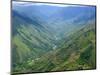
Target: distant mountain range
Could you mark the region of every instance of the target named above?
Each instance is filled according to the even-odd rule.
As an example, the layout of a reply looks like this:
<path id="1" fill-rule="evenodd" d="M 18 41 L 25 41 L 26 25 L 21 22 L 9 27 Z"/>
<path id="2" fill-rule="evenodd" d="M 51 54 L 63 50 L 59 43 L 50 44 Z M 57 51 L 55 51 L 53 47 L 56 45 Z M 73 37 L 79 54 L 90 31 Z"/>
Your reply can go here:
<path id="1" fill-rule="evenodd" d="M 20 73 L 35 72 L 39 72 L 58 71 L 70 70 L 87 69 L 94 69 L 96 65 L 95 58 L 95 32 L 96 34 L 95 30 L 96 10 L 95 6 L 89 6 L 69 5 L 53 4 L 41 3 L 21 2 L 17 2 L 13 1 L 12 6 L 12 72 L 15 73 Z"/>

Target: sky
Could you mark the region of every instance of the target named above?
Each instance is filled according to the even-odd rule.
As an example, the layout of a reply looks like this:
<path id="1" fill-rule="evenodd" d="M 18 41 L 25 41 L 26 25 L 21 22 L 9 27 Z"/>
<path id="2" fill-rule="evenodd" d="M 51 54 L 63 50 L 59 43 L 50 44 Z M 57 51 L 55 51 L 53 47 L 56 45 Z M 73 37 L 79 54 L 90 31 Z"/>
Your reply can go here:
<path id="1" fill-rule="evenodd" d="M 80 17 L 80 20 L 87 20 L 91 18 L 95 18 L 96 10 L 95 6 L 78 5 L 66 4 L 59 4 L 45 3 L 38 3 L 34 2 L 36 3 L 30 2 L 21 2 L 13 1 L 12 5 L 12 9 L 15 10 L 21 14 L 27 15 L 30 16 L 37 16 L 45 20 L 53 20 L 53 19 L 58 17 L 58 18 L 62 19 L 61 18 L 64 20 L 67 20 L 72 19 L 76 17 Z"/>

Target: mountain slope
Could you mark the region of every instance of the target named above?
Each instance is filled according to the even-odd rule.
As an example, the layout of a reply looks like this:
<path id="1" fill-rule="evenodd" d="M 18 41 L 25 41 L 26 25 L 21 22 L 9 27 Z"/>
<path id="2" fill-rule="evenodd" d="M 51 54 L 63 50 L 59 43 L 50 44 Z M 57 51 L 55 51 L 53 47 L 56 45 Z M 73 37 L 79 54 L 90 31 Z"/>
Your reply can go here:
<path id="1" fill-rule="evenodd" d="M 95 35 L 96 37 L 95 29 L 96 11 L 94 6 L 82 6 L 82 7 L 75 5 L 66 5 L 62 7 L 62 4 L 61 6 L 59 5 L 55 6 L 54 4 L 46 4 L 46 5 L 42 3 L 38 4 L 39 3 L 21 2 L 15 2 L 14 4 L 13 2 L 12 15 L 12 73 L 18 73 L 37 72 L 57 71 L 72 70 L 89 69 L 93 69 L 96 67 L 95 58 Z M 72 11 L 74 10 L 75 12 Z"/>
<path id="2" fill-rule="evenodd" d="M 51 33 L 48 32 L 46 28 L 39 24 L 37 23 L 39 22 L 34 22 L 34 20 L 30 20 L 27 16 L 27 19 L 24 19 L 26 18 L 22 16 L 15 11 L 13 13 L 13 21 L 12 25 L 13 23 L 12 30 L 13 28 L 12 37 L 13 37 L 12 40 L 12 47 L 13 51 L 12 49 L 13 56 L 12 54 L 13 58 L 12 56 L 13 60 L 14 58 L 13 62 L 15 66 L 17 63 L 20 63 L 27 60 L 29 59 L 27 58 L 32 59 L 29 57 L 35 58 L 40 56 L 46 52 L 50 49 L 52 49 L 52 43 L 54 43 L 54 42 L 53 38 Z M 50 33 L 51 35 L 49 35 Z"/>
<path id="3" fill-rule="evenodd" d="M 81 28 L 75 32 L 71 34 L 67 37 L 68 38 L 63 40 L 65 40 L 59 48 L 55 50 L 51 51 L 50 51 L 42 56 L 42 57 L 31 60 L 30 60 L 24 64 L 20 64 L 23 65 L 23 70 L 21 67 L 21 70 L 17 70 L 17 68 L 15 72 L 17 73 L 17 71 L 21 73 L 34 72 L 43 72 L 52 71 L 71 70 L 75 70 L 90 69 L 95 69 L 96 65 L 95 67 L 96 64 L 95 59 L 96 61 L 95 57 L 96 59 L 95 50 L 95 24 L 93 23 L 91 23 Z"/>

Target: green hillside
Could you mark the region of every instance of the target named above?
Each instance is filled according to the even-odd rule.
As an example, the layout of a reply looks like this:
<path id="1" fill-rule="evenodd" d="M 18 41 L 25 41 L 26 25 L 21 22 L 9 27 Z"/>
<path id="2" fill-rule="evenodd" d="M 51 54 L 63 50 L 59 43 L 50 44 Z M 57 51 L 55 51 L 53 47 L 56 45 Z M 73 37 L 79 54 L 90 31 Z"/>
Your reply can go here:
<path id="1" fill-rule="evenodd" d="M 51 44 L 55 42 L 54 41 L 52 35 L 48 30 L 47 32 L 47 29 L 40 25 L 38 24 L 37 26 L 37 23 L 33 23 L 27 22 L 22 18 L 24 17 L 22 17 L 17 14 L 18 15 L 16 15 L 12 18 L 14 19 L 12 29 L 13 29 L 12 36 L 12 60 L 13 64 L 12 65 L 14 69 L 17 65 L 21 65 L 20 64 L 25 62 L 29 60 L 35 59 L 35 58 L 39 57 L 45 53 L 49 51 L 47 50 L 51 50 L 53 45 Z"/>
<path id="2" fill-rule="evenodd" d="M 81 5 L 61 4 L 37 3 L 39 2 L 21 2 L 13 1 L 12 4 L 12 24 L 11 43 L 11 73 L 14 74 L 28 73 L 44 72 L 50 72 L 61 71 L 78 70 L 82 70 L 95 69 L 96 67 L 96 22 L 96 6 Z"/>
<path id="3" fill-rule="evenodd" d="M 91 69 L 95 69 L 96 67 L 96 63 L 95 59 L 96 61 L 95 53 L 96 55 L 95 46 L 95 40 L 96 42 L 95 37 L 96 39 L 95 35 L 96 31 L 95 33 L 95 23 L 93 22 L 89 22 L 91 23 L 86 23 L 88 24 L 84 26 L 77 30 L 73 32 L 69 33 L 69 35 L 66 34 L 68 33 L 66 33 L 64 38 L 59 41 L 60 43 L 57 47 L 56 49 L 52 50 L 49 51 L 45 53 L 40 57 L 34 58 L 36 59 L 28 60 L 18 65 L 17 64 L 15 68 L 14 69 L 14 73 L 19 73 L 36 72 L 42 72 L 55 71 L 59 71 L 74 70 L 78 70 Z M 14 45 L 15 43 L 18 47 L 16 48 L 21 48 L 19 54 L 20 58 L 24 55 L 22 54 L 21 54 L 22 56 L 20 56 L 21 51 L 22 49 L 22 53 L 24 53 L 28 54 L 31 49 L 29 47 L 28 48 L 26 44 L 22 43 L 21 38 L 17 35 L 16 36 L 13 40 L 14 40 Z M 39 51 L 41 53 L 40 51 L 42 50 L 36 50 Z M 24 48 L 24 52 L 23 51 Z"/>

